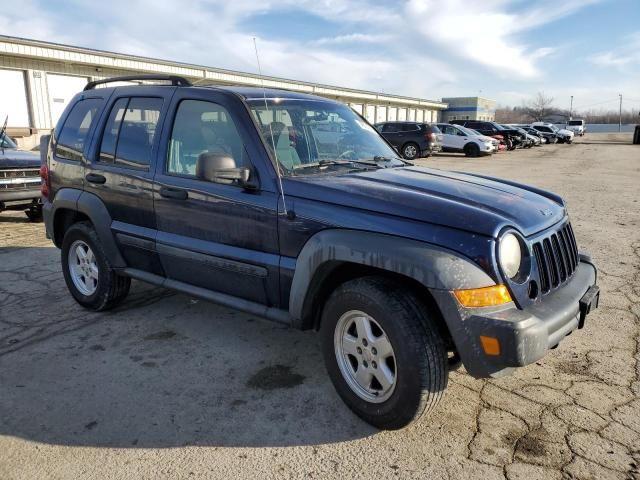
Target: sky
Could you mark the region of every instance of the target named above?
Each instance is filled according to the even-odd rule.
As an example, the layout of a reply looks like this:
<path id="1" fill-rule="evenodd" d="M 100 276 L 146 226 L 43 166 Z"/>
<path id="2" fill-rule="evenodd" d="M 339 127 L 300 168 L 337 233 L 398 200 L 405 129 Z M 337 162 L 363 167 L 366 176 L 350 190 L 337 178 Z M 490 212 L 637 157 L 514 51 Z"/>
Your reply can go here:
<path id="1" fill-rule="evenodd" d="M 568 108 L 572 94 L 575 111 L 590 109 L 618 109 L 618 94 L 623 94 L 623 108 L 640 108 L 640 0 L 277 0 L 114 0 L 108 1 L 4 0 L 0 15 L 0 34 L 257 73 L 253 37 L 257 40 L 263 74 L 267 75 L 431 99 L 453 96 L 481 96 L 497 100 L 502 105 L 522 105 L 540 91 L 554 98 L 555 107 Z"/>

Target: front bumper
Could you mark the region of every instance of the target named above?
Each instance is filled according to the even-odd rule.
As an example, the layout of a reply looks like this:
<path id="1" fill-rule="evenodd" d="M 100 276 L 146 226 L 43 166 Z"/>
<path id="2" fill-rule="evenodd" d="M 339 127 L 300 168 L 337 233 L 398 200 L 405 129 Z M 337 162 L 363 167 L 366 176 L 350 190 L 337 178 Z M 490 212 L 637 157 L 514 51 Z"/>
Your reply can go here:
<path id="1" fill-rule="evenodd" d="M 5 204 L 16 203 L 28 203 L 31 201 L 39 199 L 41 197 L 40 186 L 38 183 L 38 186 L 34 188 L 19 189 L 11 190 L 0 190 L 0 202 Z"/>
<path id="2" fill-rule="evenodd" d="M 500 307 L 471 309 L 462 307 L 451 292 L 442 290 L 432 292 L 448 326 L 461 359 L 468 373 L 475 377 L 498 377 L 509 373 L 513 368 L 528 365 L 542 358 L 548 350 L 554 348 L 568 335 L 584 325 L 584 318 L 591 309 L 596 308 L 599 295 L 596 285 L 597 272 L 595 266 L 582 256 L 581 262 L 570 281 L 554 292 L 544 296 L 541 301 L 535 303 L 523 310 L 516 307 L 513 303 Z M 499 341 L 500 351 L 498 355 L 485 355 L 479 336 L 493 337 Z M 584 299 L 591 299 L 587 307 Z"/>

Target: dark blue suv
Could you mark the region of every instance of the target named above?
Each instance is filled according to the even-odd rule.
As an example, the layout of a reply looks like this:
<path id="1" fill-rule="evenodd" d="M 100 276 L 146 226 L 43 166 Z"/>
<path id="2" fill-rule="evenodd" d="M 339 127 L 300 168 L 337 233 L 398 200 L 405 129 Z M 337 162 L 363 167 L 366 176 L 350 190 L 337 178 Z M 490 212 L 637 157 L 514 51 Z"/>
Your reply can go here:
<path id="1" fill-rule="evenodd" d="M 313 96 L 285 91 L 238 87 L 196 87 L 180 77 L 152 76 L 169 84 L 95 88 L 96 84 L 119 80 L 149 80 L 148 75 L 92 82 L 69 103 L 43 153 L 42 187 L 47 234 L 61 250 L 63 274 L 71 294 L 84 308 L 106 310 L 126 298 L 132 278 L 180 291 L 302 329 L 319 329 L 326 366 L 339 395 L 360 417 L 381 428 L 401 428 L 437 404 L 447 385 L 449 370 L 461 362 L 474 377 L 498 376 L 538 360 L 576 328 L 581 328 L 590 309 L 597 306 L 596 270 L 587 256 L 580 254 L 563 200 L 550 192 L 488 177 L 416 167 L 398 157 L 396 151 L 365 120 L 343 104 Z"/>

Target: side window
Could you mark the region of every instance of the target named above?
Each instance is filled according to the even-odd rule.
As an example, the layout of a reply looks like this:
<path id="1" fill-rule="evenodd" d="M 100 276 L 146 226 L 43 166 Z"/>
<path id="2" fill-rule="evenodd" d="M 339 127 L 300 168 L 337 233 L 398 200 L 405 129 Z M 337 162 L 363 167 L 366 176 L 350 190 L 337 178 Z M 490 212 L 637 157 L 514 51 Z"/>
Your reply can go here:
<path id="1" fill-rule="evenodd" d="M 385 133 L 394 133 L 399 131 L 399 125 L 394 123 L 387 123 L 389 124 L 385 124 L 382 130 Z"/>
<path id="2" fill-rule="evenodd" d="M 76 103 L 69 114 L 62 128 L 58 137 L 55 149 L 55 155 L 61 158 L 78 161 L 82 159 L 86 138 L 97 115 L 100 107 L 102 103 L 102 99 L 87 99 Z"/>
<path id="3" fill-rule="evenodd" d="M 419 130 L 419 126 L 417 124 L 411 123 L 406 123 L 402 125 L 402 131 L 408 132 L 415 131 Z"/>
<path id="4" fill-rule="evenodd" d="M 151 161 L 153 142 L 159 118 L 163 100 L 159 98 L 152 98 L 134 97 L 129 99 L 125 98 L 118 99 L 113 106 L 106 124 L 102 140 L 99 160 L 103 162 L 133 168 L 148 168 Z"/>
<path id="5" fill-rule="evenodd" d="M 100 151 L 99 161 L 107 163 L 113 163 L 115 160 L 115 155 L 117 140 L 125 110 L 129 100 L 128 98 L 119 98 L 114 104 L 109 115 L 103 134 Z"/>
<path id="6" fill-rule="evenodd" d="M 208 101 L 192 100 L 183 100 L 178 107 L 173 126 L 172 131 L 166 168 L 167 173 L 193 177 L 197 177 L 198 163 L 202 154 L 217 154 L 220 158 L 220 164 L 226 169 L 250 166 L 241 137 L 229 112 L 222 106 Z M 221 178 L 219 183 L 232 183 Z M 286 125 L 283 118 L 282 124 L 283 130 Z M 278 134 L 274 133 L 274 137 L 278 138 Z"/>

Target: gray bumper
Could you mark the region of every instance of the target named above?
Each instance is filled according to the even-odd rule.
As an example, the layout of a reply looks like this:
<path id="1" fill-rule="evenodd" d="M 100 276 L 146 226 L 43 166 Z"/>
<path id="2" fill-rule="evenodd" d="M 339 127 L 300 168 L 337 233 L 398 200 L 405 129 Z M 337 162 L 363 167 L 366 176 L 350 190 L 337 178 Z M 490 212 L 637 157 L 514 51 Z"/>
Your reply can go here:
<path id="1" fill-rule="evenodd" d="M 22 202 L 26 203 L 35 199 L 39 199 L 41 196 L 40 187 L 38 183 L 38 186 L 34 188 L 0 191 L 0 202 L 6 203 L 17 202 Z"/>
<path id="2" fill-rule="evenodd" d="M 556 347 L 565 337 L 579 327 L 580 319 L 580 302 L 584 295 L 596 282 L 597 273 L 594 266 L 582 259 L 572 279 L 558 290 L 543 297 L 542 301 L 536 303 L 524 310 L 519 309 L 512 303 L 502 307 L 469 309 L 462 307 L 450 291 L 432 291 L 448 326 L 461 359 L 468 373 L 475 377 L 495 377 L 508 374 L 512 368 L 527 365 L 536 361 L 543 357 L 549 349 Z M 489 356 L 484 353 L 479 340 L 480 335 L 497 338 L 500 344 L 500 354 L 496 356 Z"/>

